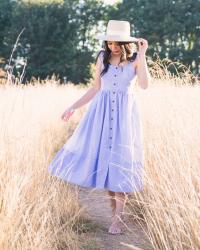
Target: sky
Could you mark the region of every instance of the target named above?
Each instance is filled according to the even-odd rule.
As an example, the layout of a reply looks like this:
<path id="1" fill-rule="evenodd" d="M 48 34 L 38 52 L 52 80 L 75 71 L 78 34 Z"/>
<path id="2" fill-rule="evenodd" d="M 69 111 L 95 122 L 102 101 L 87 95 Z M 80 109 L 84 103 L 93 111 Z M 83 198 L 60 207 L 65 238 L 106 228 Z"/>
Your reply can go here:
<path id="1" fill-rule="evenodd" d="M 120 2 L 122 0 L 102 0 L 105 2 L 103 3 L 110 4 L 111 4 L 111 5 L 117 2 Z"/>

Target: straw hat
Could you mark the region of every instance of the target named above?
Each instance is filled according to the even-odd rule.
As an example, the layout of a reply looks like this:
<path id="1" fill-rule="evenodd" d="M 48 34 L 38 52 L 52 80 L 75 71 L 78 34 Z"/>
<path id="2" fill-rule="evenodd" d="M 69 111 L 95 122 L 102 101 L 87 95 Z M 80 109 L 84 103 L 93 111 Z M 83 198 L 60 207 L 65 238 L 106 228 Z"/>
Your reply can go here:
<path id="1" fill-rule="evenodd" d="M 108 24 L 107 25 L 106 33 L 104 34 L 100 34 L 96 35 L 96 39 L 111 41 L 112 41 L 137 42 L 138 40 L 138 38 L 132 37 L 130 35 L 130 23 L 127 21 L 113 20 L 109 20 Z"/>

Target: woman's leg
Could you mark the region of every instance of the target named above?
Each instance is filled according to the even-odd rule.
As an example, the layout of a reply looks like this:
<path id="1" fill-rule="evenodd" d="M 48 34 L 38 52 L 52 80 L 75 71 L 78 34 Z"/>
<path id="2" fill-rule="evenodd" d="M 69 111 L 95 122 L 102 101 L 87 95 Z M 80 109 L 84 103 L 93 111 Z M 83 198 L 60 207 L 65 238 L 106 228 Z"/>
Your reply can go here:
<path id="1" fill-rule="evenodd" d="M 126 199 L 126 195 L 124 193 L 120 192 L 116 192 L 115 195 L 116 203 L 116 207 L 115 214 L 112 219 L 112 223 L 110 227 L 109 228 L 109 233 L 115 234 L 120 233 L 121 233 L 121 229 L 120 224 L 122 218 L 122 214 L 124 210 Z"/>
<path id="2" fill-rule="evenodd" d="M 116 207 L 115 192 L 108 190 L 108 193 L 110 197 L 110 202 L 112 210 L 112 216 L 116 215 L 115 214 Z"/>

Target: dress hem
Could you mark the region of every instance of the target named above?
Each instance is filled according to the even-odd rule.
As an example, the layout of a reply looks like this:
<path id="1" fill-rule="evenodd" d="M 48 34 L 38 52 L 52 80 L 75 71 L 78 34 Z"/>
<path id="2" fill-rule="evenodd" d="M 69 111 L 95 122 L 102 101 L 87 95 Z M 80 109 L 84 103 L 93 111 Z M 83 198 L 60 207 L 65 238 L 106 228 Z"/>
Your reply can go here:
<path id="1" fill-rule="evenodd" d="M 134 193 L 143 191 L 144 188 L 143 187 L 141 188 L 136 189 L 138 190 L 126 191 L 118 190 L 107 187 L 98 186 L 94 185 L 87 185 L 81 184 L 77 182 L 72 181 L 64 179 L 63 177 L 50 173 L 52 175 L 50 176 L 57 177 L 59 179 L 60 179 L 70 184 L 77 185 L 78 187 L 91 188 L 97 189 L 110 191 L 114 192 L 127 193 Z"/>

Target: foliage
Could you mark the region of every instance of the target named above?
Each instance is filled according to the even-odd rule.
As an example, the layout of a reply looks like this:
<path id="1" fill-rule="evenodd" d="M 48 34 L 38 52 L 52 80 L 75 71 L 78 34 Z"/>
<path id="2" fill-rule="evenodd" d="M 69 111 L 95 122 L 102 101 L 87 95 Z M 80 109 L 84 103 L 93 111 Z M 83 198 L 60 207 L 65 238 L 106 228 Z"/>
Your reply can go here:
<path id="1" fill-rule="evenodd" d="M 160 0 L 151 0 L 147 1 L 143 0 L 135 0 L 134 2 L 129 0 L 123 0 L 122 4 L 119 4 L 117 10 L 112 17 L 113 18 L 124 19 L 130 21 L 136 36 L 146 38 L 149 42 L 149 47 L 148 54 L 152 56 L 152 58 L 156 58 L 158 54 L 162 58 L 168 58 L 183 63 L 187 66 L 195 73 L 199 73 L 200 51 L 200 22 L 199 24 L 200 16 L 200 0 L 195 1 L 193 0 L 168 0 L 164 1 Z"/>
<path id="2" fill-rule="evenodd" d="M 15 57 L 19 63 L 20 58 L 27 58 L 26 79 L 30 80 L 31 76 L 39 77 L 43 79 L 50 75 L 56 74 L 62 78 L 66 76 L 71 81 L 77 83 L 86 79 L 89 78 L 90 71 L 88 62 L 92 61 L 92 50 L 88 48 L 87 40 L 91 42 L 90 46 L 94 45 L 94 40 L 89 32 L 95 25 L 98 18 L 102 18 L 104 12 L 100 9 L 104 7 L 95 0 L 86 0 L 83 5 L 80 0 L 69 0 L 65 1 L 51 1 L 51 3 L 44 1 L 18 1 L 15 7 L 12 11 L 12 22 L 9 31 L 9 36 L 6 37 L 7 41 L 7 47 L 4 51 L 4 56 L 8 58 L 13 45 L 15 42 L 16 38 L 23 28 L 26 28 L 20 39 Z"/>
<path id="3" fill-rule="evenodd" d="M 13 56 L 13 63 L 16 67 L 14 72 L 16 76 L 20 68 L 24 68 L 24 64 L 27 60 L 26 72 L 24 80 L 29 80 L 33 77 L 44 79 L 48 76 L 56 75 L 62 81 L 64 77 L 69 81 L 76 83 L 87 83 L 92 74 L 91 70 L 91 66 L 94 61 L 94 55 L 97 51 L 99 41 L 93 37 L 98 32 L 104 32 L 107 24 L 108 20 L 113 19 L 130 21 L 132 26 L 131 29 L 134 36 L 146 38 L 149 43 L 149 48 L 147 54 L 152 60 L 168 58 L 173 61 L 180 62 L 186 66 L 194 73 L 199 73 L 200 51 L 200 26 L 199 22 L 200 18 L 200 0 L 168 0 L 164 1 L 160 0 L 151 0 L 147 1 L 143 0 L 124 0 L 112 6 L 107 6 L 100 0 L 0 0 L 0 65 L 5 66 L 8 62 L 11 53 L 16 40 L 21 31 L 24 30 Z M 172 66 L 170 69 L 175 75 L 177 73 Z"/>

